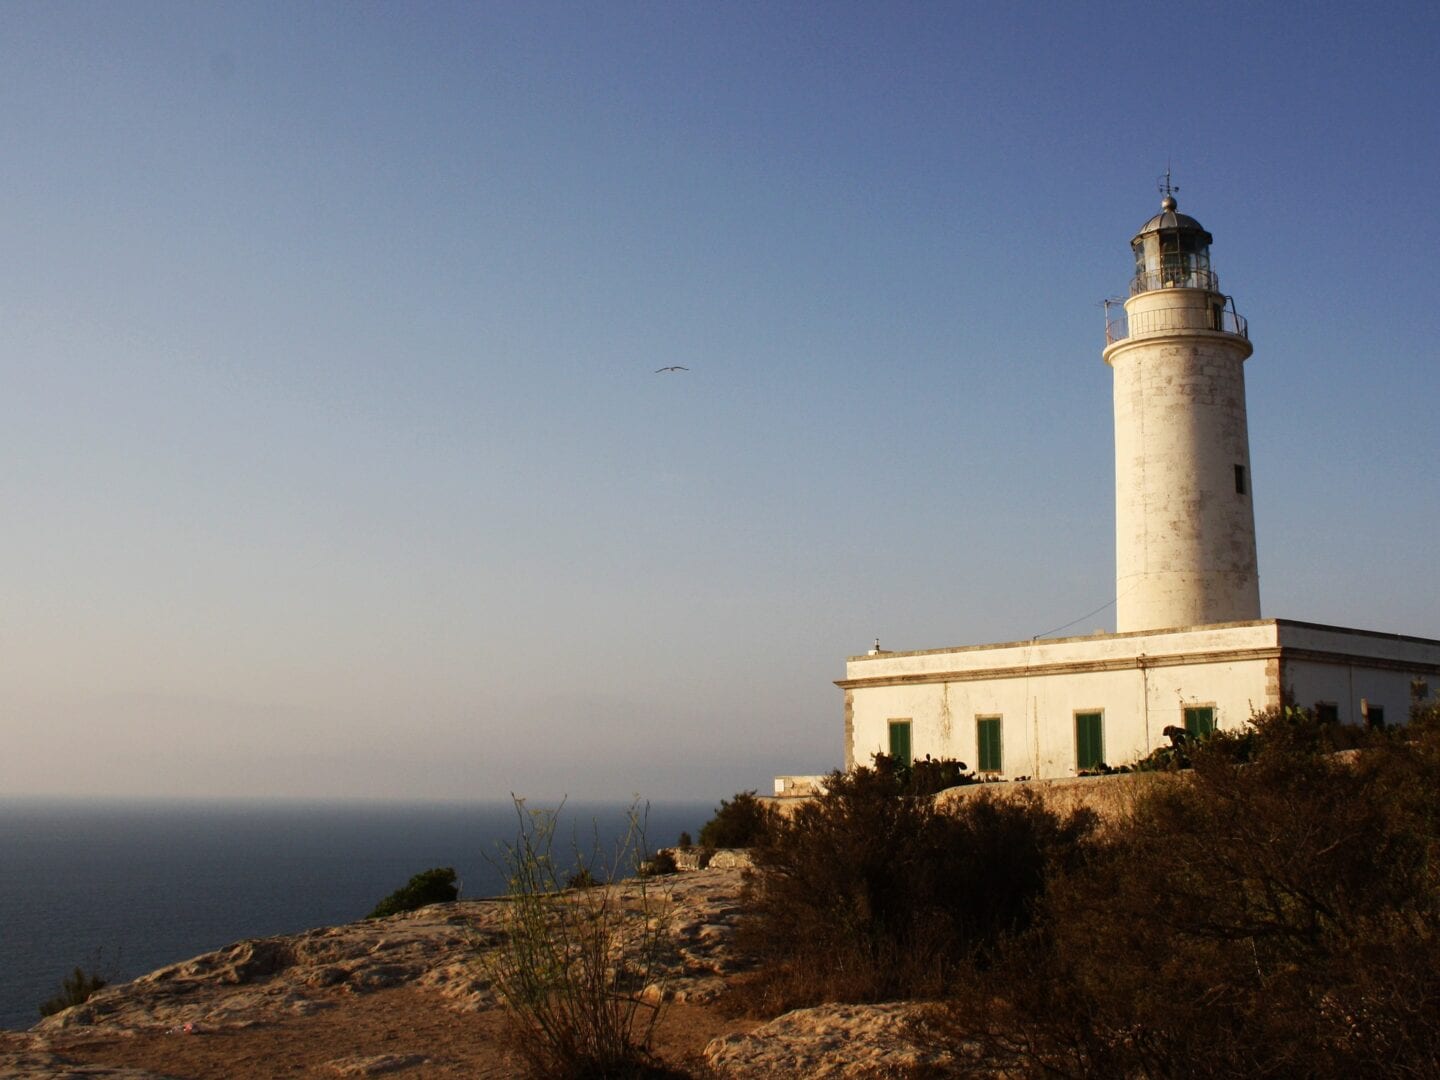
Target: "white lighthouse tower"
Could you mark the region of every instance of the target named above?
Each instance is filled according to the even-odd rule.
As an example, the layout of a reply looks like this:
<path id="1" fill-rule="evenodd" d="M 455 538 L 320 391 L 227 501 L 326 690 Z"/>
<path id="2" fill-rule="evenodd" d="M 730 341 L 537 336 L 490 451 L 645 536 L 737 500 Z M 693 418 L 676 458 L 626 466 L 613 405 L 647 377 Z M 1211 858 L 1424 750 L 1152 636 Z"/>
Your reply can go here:
<path id="1" fill-rule="evenodd" d="M 1243 365 L 1252 352 L 1245 321 L 1235 313 L 1231 298 L 1223 294 L 1210 262 L 1211 236 L 1196 219 L 1179 213 L 1167 176 L 1161 212 L 1146 222 L 1131 242 L 1136 269 L 1124 307 L 1126 324 L 1109 323 L 1104 360 L 1113 369 L 1116 472 L 1117 633 L 1260 619 L 1260 611 Z"/>

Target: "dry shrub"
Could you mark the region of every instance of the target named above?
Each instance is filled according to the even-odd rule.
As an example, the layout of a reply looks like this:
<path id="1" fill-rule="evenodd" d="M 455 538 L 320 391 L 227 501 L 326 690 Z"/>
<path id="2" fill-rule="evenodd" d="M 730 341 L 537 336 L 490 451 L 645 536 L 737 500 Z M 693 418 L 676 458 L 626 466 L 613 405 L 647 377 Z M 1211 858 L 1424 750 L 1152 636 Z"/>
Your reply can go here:
<path id="1" fill-rule="evenodd" d="M 954 985 L 945 1038 L 978 1047 L 976 1065 L 1035 1075 L 1167 1077 L 1301 1076 L 1318 1077 L 1415 1077 L 1440 1075 L 1440 737 L 1377 736 L 1353 763 L 1316 751 L 1325 741 L 1299 719 L 1279 716 L 1262 735 L 1254 764 L 1237 767 L 1223 754 L 1196 748 L 1191 783 L 1152 786 L 1140 796 L 1128 826 L 1111 831 L 1086 863 L 1050 883 L 1035 927 L 1006 944 L 994 966 Z"/>
<path id="2" fill-rule="evenodd" d="M 60 994 L 41 1003 L 38 1007 L 41 1017 L 48 1017 L 85 1002 L 95 993 L 109 984 L 108 979 L 93 971 L 87 972 L 77 965 L 71 974 L 62 979 Z"/>
<path id="3" fill-rule="evenodd" d="M 518 838 L 502 857 L 508 881 L 504 942 L 487 958 L 487 970 L 510 1019 L 511 1044 L 535 1076 L 555 1080 L 683 1077 L 655 1060 L 650 1050 L 654 1031 L 664 1005 L 662 960 L 667 946 L 669 899 L 642 875 L 622 885 L 561 889 L 567 879 L 587 884 L 596 878 L 576 852 L 571 859 L 579 865 L 572 874 L 558 864 L 553 851 L 557 812 L 527 810 L 517 798 Z M 603 877 L 614 882 L 635 872 L 646 851 L 642 815 L 632 806 L 628 835 L 618 844 Z"/>
<path id="4" fill-rule="evenodd" d="M 981 796 L 942 810 L 932 800 L 896 796 L 893 775 L 862 767 L 849 774 L 831 774 L 826 792 L 773 823 L 766 839 L 752 851 L 756 869 L 748 888 L 748 914 L 740 929 L 740 944 L 759 959 L 758 970 L 738 991 L 740 1007 L 763 1015 L 824 1001 L 860 1002 L 937 995 L 962 966 L 982 963 L 999 936 L 1025 927 L 1052 863 L 1072 863 L 1096 824 L 1094 815 L 1081 809 L 1062 819 L 1035 798 L 1000 800 Z"/>

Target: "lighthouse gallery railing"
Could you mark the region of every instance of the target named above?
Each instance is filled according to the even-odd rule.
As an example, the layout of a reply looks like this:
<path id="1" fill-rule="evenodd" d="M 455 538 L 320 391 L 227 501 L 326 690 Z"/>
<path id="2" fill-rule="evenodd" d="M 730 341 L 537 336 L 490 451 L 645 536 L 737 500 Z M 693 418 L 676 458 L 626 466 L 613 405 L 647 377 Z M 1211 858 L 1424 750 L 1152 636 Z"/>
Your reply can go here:
<path id="1" fill-rule="evenodd" d="M 1233 299 L 1227 296 L 1223 307 L 1151 310 L 1129 315 L 1123 307 L 1123 301 L 1112 299 L 1105 300 L 1107 346 L 1123 340 L 1176 330 L 1208 330 L 1231 334 L 1248 339 L 1248 322 L 1234 310 Z"/>

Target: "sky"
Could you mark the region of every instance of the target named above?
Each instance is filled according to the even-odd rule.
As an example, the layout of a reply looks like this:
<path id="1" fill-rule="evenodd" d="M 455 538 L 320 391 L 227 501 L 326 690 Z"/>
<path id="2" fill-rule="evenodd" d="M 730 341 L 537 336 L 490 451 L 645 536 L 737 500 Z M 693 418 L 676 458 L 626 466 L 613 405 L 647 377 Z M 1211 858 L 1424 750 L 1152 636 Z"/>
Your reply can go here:
<path id="1" fill-rule="evenodd" d="M 843 659 L 870 648 L 920 649 L 1114 628 L 1113 449 L 1102 300 L 1126 293 L 1132 234 L 1158 209 L 1157 176 L 1172 168 L 1180 206 L 1214 234 L 1213 265 L 1252 332 L 1247 382 L 1263 615 L 1440 638 L 1437 382 L 1440 131 L 1440 12 L 1432 3 L 1310 4 L 1301 20 L 1284 4 L 19 3 L 0 5 L 0 794 L 418 799 L 716 798 L 841 764 Z"/>

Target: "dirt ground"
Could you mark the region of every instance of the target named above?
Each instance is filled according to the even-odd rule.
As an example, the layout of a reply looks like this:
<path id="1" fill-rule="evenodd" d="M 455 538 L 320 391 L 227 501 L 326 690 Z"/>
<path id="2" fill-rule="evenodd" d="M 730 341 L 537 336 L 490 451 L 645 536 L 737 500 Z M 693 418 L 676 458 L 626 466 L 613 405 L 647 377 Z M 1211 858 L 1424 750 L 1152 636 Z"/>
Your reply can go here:
<path id="1" fill-rule="evenodd" d="M 186 1080 L 267 1080 L 278 1077 L 334 1077 L 348 1074 L 336 1065 L 345 1059 L 421 1055 L 429 1061 L 391 1074 L 407 1078 L 466 1078 L 472 1080 L 523 1076 L 520 1058 L 505 1047 L 504 1015 L 498 1009 L 466 1014 L 445 1008 L 436 996 L 407 986 L 360 996 L 337 996 L 336 1007 L 284 1021 L 209 1033 L 56 1038 L 52 1049 L 77 1063 L 129 1067 Z M 664 1010 L 655 1042 L 656 1053 L 666 1064 L 700 1070 L 704 1045 L 716 1035 L 753 1029 L 758 1022 L 725 1018 L 715 1007 L 676 1003 Z"/>

